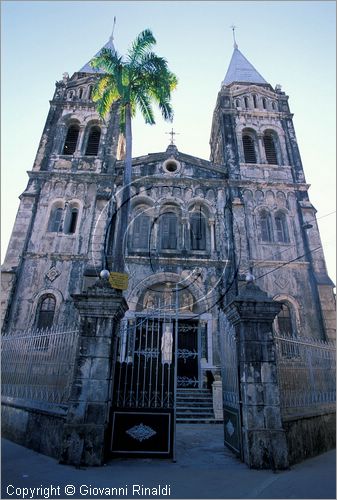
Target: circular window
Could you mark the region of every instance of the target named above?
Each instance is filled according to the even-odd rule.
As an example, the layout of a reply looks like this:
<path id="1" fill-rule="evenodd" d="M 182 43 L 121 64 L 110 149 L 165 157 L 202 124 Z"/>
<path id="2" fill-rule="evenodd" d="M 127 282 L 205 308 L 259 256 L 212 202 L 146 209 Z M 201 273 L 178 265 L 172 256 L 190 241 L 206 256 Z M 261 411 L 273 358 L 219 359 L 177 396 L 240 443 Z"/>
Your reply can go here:
<path id="1" fill-rule="evenodd" d="M 175 172 L 177 169 L 177 164 L 174 162 L 170 162 L 165 165 L 166 169 L 170 172 Z"/>
<path id="2" fill-rule="evenodd" d="M 169 173 L 175 173 L 179 170 L 180 166 L 180 164 L 176 161 L 172 159 L 168 159 L 170 160 L 166 160 L 163 165 L 164 170 Z"/>

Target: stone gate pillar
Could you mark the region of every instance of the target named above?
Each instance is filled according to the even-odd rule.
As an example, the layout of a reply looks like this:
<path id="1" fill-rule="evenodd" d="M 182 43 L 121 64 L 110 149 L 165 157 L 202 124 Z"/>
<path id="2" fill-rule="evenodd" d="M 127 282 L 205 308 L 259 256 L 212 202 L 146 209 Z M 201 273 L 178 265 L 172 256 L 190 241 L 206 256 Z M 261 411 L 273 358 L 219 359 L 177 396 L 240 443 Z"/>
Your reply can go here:
<path id="1" fill-rule="evenodd" d="M 80 327 L 78 347 L 76 357 L 67 418 L 64 428 L 60 459 L 61 463 L 80 465 L 102 465 L 104 460 L 110 409 L 111 387 L 113 379 L 114 358 L 116 353 L 117 334 L 119 322 L 128 308 L 120 290 L 112 289 L 107 280 L 100 280 L 85 293 L 72 296 L 80 317 Z"/>
<path id="2" fill-rule="evenodd" d="M 284 469 L 288 467 L 288 451 L 285 433 L 282 427 L 276 360 L 276 351 L 272 331 L 272 322 L 281 309 L 281 303 L 274 301 L 255 284 L 251 282 L 243 286 L 238 296 L 223 309 L 228 319 L 234 325 L 238 344 L 238 354 L 240 397 L 242 406 L 242 441 L 244 461 L 252 468 L 261 468 Z"/>

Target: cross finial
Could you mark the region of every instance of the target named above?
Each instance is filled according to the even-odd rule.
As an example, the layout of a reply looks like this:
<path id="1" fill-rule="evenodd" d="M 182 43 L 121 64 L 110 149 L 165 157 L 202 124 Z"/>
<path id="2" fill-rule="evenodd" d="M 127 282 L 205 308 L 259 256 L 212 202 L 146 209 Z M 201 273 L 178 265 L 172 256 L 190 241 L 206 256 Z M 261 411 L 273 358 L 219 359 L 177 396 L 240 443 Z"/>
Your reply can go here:
<path id="1" fill-rule="evenodd" d="M 173 131 L 173 127 L 170 132 L 167 132 L 165 133 L 171 135 L 171 143 L 169 144 L 174 145 L 174 136 L 176 135 L 180 135 L 180 134 Z"/>
<path id="2" fill-rule="evenodd" d="M 231 25 L 230 28 L 231 28 L 233 33 L 234 49 L 238 49 L 238 44 L 237 46 L 235 35 L 235 29 L 238 28 L 234 25 Z"/>
<path id="3" fill-rule="evenodd" d="M 116 22 L 116 16 L 114 16 L 113 25 L 112 32 L 110 38 L 112 42 L 114 39 L 114 33 Z"/>

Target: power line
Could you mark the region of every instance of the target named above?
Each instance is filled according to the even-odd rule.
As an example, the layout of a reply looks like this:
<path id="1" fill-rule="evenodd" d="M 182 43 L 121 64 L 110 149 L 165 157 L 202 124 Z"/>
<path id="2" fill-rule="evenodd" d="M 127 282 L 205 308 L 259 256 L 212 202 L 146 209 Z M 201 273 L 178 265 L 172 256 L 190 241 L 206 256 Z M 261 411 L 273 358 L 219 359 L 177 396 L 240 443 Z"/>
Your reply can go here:
<path id="1" fill-rule="evenodd" d="M 304 257 L 309 254 L 314 252 L 323 247 L 319 246 L 314 249 L 307 252 L 303 254 L 280 265 L 264 274 L 257 277 L 256 280 L 261 278 L 283 267 Z"/>
<path id="2" fill-rule="evenodd" d="M 333 211 L 329 213 L 322 216 L 318 217 L 314 219 L 311 220 L 318 220 L 333 214 L 337 212 L 335 211 Z M 310 222 L 312 221 L 307 221 Z"/>
<path id="3" fill-rule="evenodd" d="M 298 260 L 304 257 L 309 254 L 314 252 L 320 249 L 322 249 L 322 246 L 319 246 L 295 258 L 283 263 L 280 265 L 261 275 L 257 277 L 255 277 L 255 281 L 264 277 L 274 272 L 279 269 L 284 267 L 289 264 Z M 242 285 L 238 288 L 240 289 L 246 285 Z"/>
<path id="4" fill-rule="evenodd" d="M 297 243 L 289 245 L 284 250 L 280 251 L 278 251 L 270 255 L 270 259 L 277 255 L 280 255 L 284 253 L 297 246 Z M 333 211 L 318 218 L 314 218 L 306 222 L 306 224 L 310 223 L 310 222 L 324 218 L 337 212 L 335 211 Z M 321 248 L 323 247 L 318 247 Z M 267 261 L 262 261 L 265 262 Z M 325 244 L 327 244 L 326 242 Z M 304 255 L 306 255 L 305 253 Z M 290 260 L 289 262 L 291 262 Z"/>

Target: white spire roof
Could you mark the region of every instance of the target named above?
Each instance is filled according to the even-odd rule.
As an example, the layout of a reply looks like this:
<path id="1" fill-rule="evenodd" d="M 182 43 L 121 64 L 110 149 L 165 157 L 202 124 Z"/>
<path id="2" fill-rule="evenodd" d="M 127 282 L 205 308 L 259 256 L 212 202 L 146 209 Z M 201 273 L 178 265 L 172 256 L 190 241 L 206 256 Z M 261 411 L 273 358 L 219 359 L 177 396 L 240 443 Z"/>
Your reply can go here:
<path id="1" fill-rule="evenodd" d="M 243 82 L 264 84 L 268 84 L 268 83 L 253 66 L 244 56 L 240 51 L 236 43 L 234 45 L 234 51 L 226 74 L 225 78 L 222 83 L 224 85 L 228 85 L 234 82 Z"/>
<path id="2" fill-rule="evenodd" d="M 90 64 L 90 63 L 93 58 L 83 66 L 79 71 L 79 72 L 90 73 L 104 73 L 101 69 L 95 68 L 93 68 Z M 113 41 L 113 33 L 110 37 L 108 42 L 96 53 L 94 57 L 98 56 L 103 48 L 106 48 L 112 50 L 110 51 L 115 51 L 115 49 Z"/>

